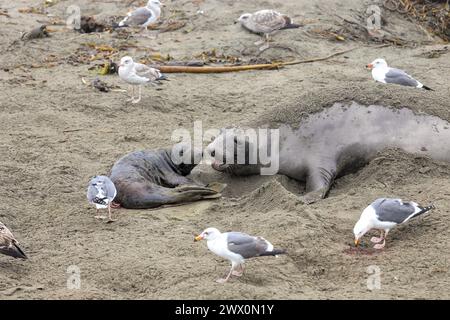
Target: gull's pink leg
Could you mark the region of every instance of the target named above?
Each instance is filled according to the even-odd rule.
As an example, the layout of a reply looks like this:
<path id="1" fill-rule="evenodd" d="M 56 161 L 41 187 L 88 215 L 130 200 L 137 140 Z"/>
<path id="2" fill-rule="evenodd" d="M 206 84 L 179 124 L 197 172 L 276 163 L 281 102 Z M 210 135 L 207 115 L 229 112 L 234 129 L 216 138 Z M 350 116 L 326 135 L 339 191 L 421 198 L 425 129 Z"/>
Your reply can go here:
<path id="1" fill-rule="evenodd" d="M 264 45 L 259 48 L 260 51 L 264 51 L 268 49 L 270 46 L 269 41 L 270 43 L 270 36 L 269 34 L 265 34 L 264 36 L 264 40 L 263 41 Z"/>
<path id="2" fill-rule="evenodd" d="M 109 211 L 108 221 L 106 222 L 110 223 L 115 221 L 117 220 L 112 219 L 111 206 L 110 202 L 108 205 L 108 213 Z"/>
<path id="3" fill-rule="evenodd" d="M 224 283 L 228 281 L 233 272 L 235 266 L 233 264 L 232 266 L 229 273 L 228 274 L 225 278 L 221 278 L 216 280 L 216 282 L 220 283 Z"/>
<path id="4" fill-rule="evenodd" d="M 389 231 L 387 230 L 386 230 L 384 235 L 383 242 L 384 243 L 378 244 L 377 244 L 373 247 L 376 249 L 383 249 L 385 246 L 386 242 L 386 238 Z"/>
<path id="5" fill-rule="evenodd" d="M 127 98 L 127 102 L 135 100 L 134 99 L 134 87 L 133 85 L 128 86 L 130 87 L 131 86 L 131 97 L 128 99 Z M 129 90 L 130 88 L 128 88 L 128 89 Z"/>
<path id="6" fill-rule="evenodd" d="M 244 264 L 240 264 L 239 266 L 239 270 L 234 270 L 232 271 L 232 275 L 239 277 L 243 275 L 244 271 Z"/>
<path id="7" fill-rule="evenodd" d="M 379 242 L 383 241 L 384 237 L 383 234 L 383 230 L 380 230 L 380 237 L 372 237 L 370 241 L 373 243 L 381 243 Z"/>
<path id="8" fill-rule="evenodd" d="M 265 40 L 263 39 L 261 39 L 253 44 L 257 45 L 261 45 L 265 43 Z"/>
<path id="9" fill-rule="evenodd" d="M 121 207 L 120 203 L 112 202 L 111 204 L 111 208 L 120 208 Z"/>
<path id="10" fill-rule="evenodd" d="M 98 219 L 105 219 L 105 216 L 103 216 L 99 215 L 99 209 L 96 209 L 96 213 L 95 218 Z"/>
<path id="11" fill-rule="evenodd" d="M 138 99 L 137 100 L 133 100 L 132 103 L 136 103 L 140 102 L 141 98 L 141 85 L 139 85 L 139 92 L 138 90 L 139 94 Z"/>

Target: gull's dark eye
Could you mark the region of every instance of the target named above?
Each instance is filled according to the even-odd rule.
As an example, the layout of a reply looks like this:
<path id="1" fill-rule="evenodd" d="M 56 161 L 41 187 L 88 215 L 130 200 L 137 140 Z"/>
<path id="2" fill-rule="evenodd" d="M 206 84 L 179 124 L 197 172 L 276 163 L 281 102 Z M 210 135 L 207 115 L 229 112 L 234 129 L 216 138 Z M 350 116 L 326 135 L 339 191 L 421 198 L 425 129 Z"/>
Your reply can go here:
<path id="1" fill-rule="evenodd" d="M 217 138 L 213 136 L 212 136 L 211 138 L 211 142 L 212 142 Z"/>

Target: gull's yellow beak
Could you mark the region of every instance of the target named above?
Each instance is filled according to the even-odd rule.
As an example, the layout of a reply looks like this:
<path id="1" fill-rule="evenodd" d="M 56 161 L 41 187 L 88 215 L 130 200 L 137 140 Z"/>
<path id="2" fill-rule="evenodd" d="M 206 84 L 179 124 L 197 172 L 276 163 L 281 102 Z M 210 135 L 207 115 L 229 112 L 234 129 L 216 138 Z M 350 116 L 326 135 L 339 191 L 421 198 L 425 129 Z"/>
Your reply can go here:
<path id="1" fill-rule="evenodd" d="M 360 242 L 360 240 L 355 238 L 354 243 L 356 248 L 359 244 Z"/>
<path id="2" fill-rule="evenodd" d="M 370 70 L 374 69 L 373 68 L 373 64 L 369 63 L 371 64 L 366 65 L 366 68 Z"/>
<path id="3" fill-rule="evenodd" d="M 194 242 L 199 241 L 203 239 L 202 235 L 199 235 L 194 238 Z"/>

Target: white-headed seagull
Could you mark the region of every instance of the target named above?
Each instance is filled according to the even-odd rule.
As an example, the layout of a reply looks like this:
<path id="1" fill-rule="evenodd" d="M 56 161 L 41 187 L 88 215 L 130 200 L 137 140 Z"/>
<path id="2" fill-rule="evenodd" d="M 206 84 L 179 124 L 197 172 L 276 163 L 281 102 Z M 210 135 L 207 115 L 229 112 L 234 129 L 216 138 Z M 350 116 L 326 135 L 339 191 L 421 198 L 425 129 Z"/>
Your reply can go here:
<path id="1" fill-rule="evenodd" d="M 274 256 L 287 253 L 286 251 L 281 249 L 274 249 L 273 245 L 262 237 L 256 236 L 251 236 L 247 234 L 239 232 L 231 232 L 221 233 L 217 228 L 207 228 L 199 235 L 195 237 L 194 241 L 206 240 L 208 248 L 214 253 L 219 256 L 230 261 L 232 265 L 230 271 L 226 277 L 217 280 L 217 282 L 222 283 L 227 282 L 231 275 L 238 276 L 242 276 L 244 269 L 244 260 L 250 258 L 264 256 Z"/>
<path id="2" fill-rule="evenodd" d="M 384 248 L 386 238 L 390 230 L 396 226 L 407 222 L 411 219 L 429 211 L 429 210 L 434 209 L 433 205 L 423 207 L 414 202 L 405 202 L 400 199 L 380 198 L 369 205 L 362 213 L 360 218 L 354 227 L 355 245 L 358 246 L 362 237 L 371 229 L 376 229 L 380 230 L 380 237 L 372 237 L 371 242 L 376 243 L 374 247 L 376 249 L 380 249 Z"/>
<path id="3" fill-rule="evenodd" d="M 387 63 L 384 59 L 378 58 L 366 66 L 370 70 L 372 71 L 372 76 L 375 81 L 388 84 L 396 84 L 406 86 L 410 86 L 424 89 L 434 91 L 432 89 L 422 84 L 422 83 L 415 79 L 404 71 L 399 69 L 389 67 Z"/>

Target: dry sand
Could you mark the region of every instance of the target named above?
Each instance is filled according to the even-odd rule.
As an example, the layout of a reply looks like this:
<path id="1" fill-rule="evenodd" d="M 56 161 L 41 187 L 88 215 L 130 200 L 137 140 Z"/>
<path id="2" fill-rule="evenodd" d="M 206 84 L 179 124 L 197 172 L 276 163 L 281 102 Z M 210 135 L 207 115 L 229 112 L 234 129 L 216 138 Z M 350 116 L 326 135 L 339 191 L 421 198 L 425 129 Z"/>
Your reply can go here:
<path id="1" fill-rule="evenodd" d="M 216 128 L 256 121 L 272 111 L 279 110 L 279 119 L 283 118 L 283 108 L 298 107 L 306 113 L 321 109 L 341 91 L 343 98 L 360 100 L 409 106 L 417 112 L 433 113 L 450 121 L 450 55 L 446 53 L 430 59 L 428 52 L 444 47 L 417 26 L 397 14 L 383 12 L 387 29 L 394 35 L 411 41 L 408 47 L 379 47 L 363 38 L 343 41 L 319 36 L 318 30 L 339 31 L 342 20 L 333 14 L 352 19 L 364 16 L 370 1 L 324 0 L 319 6 L 308 0 L 271 1 L 189 0 L 167 1 L 168 10 L 181 9 L 188 24 L 183 29 L 160 34 L 156 40 L 137 35 L 131 40 L 118 39 L 115 34 L 79 34 L 54 25 L 50 38 L 11 44 L 21 33 L 51 19 L 44 15 L 17 12 L 19 8 L 39 5 L 42 1 L 1 1 L 0 8 L 8 10 L 10 17 L 0 15 L 0 125 L 0 191 L 1 197 L 0 220 L 11 228 L 30 257 L 26 262 L 0 255 L 0 299 L 106 299 L 193 299 L 197 298 L 290 299 L 450 298 L 449 253 L 450 165 L 395 150 L 387 150 L 360 171 L 337 180 L 327 199 L 308 206 L 298 203 L 296 193 L 304 187 L 284 177 L 229 178 L 201 164 L 193 175 L 205 181 L 221 181 L 229 184 L 222 199 L 157 210 L 114 210 L 119 222 L 107 225 L 94 219 L 95 209 L 87 204 L 85 192 L 89 178 L 96 174 L 106 174 L 117 159 L 128 152 L 171 145 L 171 132 L 178 128 L 192 129 L 193 121 L 202 120 L 204 128 Z M 304 29 L 284 31 L 275 36 L 276 43 L 292 47 L 296 52 L 279 49 L 268 50 L 260 57 L 282 59 L 318 57 L 353 47 L 358 49 L 325 61 L 288 67 L 278 70 L 205 75 L 172 74 L 159 92 L 150 87 L 144 89 L 142 103 L 135 105 L 127 104 L 124 92 L 103 93 L 85 86 L 80 78 L 95 79 L 95 72 L 87 69 L 94 64 L 69 64 L 85 42 L 116 47 L 130 40 L 152 49 L 123 49 L 114 56 L 115 61 L 127 54 L 140 59 L 157 52 L 181 60 L 211 49 L 248 60 L 258 53 L 253 44 L 258 38 L 231 22 L 243 12 L 270 7 L 291 13 L 295 21 L 306 23 Z M 437 205 L 433 212 L 393 231 L 384 251 L 366 255 L 348 253 L 353 240 L 352 229 L 363 208 L 379 196 L 394 196 Z M 193 236 L 208 226 L 262 235 L 277 246 L 288 249 L 289 255 L 248 261 L 246 275 L 222 286 L 213 281 L 228 270 L 230 264 L 207 251 L 206 244 L 193 243 Z M 406 70 L 437 91 L 429 92 L 410 88 L 388 87 L 374 83 L 364 65 L 378 57 L 385 57 L 390 64 Z M 120 15 L 128 11 L 124 0 L 97 1 L 79 0 L 83 14 Z M 366 268 L 373 264 L 381 269 L 381 290 L 368 291 Z M 67 290 L 68 269 L 73 264 L 81 270 L 81 290 Z M 70 1 L 60 1 L 47 11 L 62 19 Z M 110 84 L 126 87 L 115 74 L 100 78 Z M 56 66 L 35 68 L 29 65 L 55 62 Z"/>

